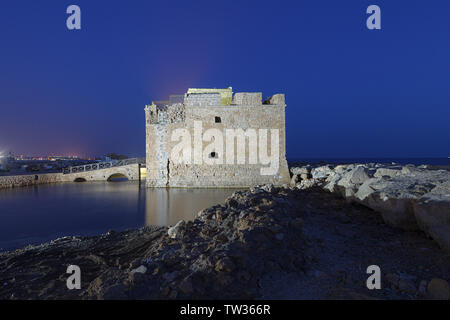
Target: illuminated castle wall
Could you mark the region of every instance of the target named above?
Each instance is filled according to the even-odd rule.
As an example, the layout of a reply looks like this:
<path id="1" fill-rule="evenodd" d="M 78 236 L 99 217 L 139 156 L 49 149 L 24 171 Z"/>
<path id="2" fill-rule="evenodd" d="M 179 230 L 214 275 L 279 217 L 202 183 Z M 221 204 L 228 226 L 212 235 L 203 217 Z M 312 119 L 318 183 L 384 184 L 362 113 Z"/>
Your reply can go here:
<path id="1" fill-rule="evenodd" d="M 284 94 L 277 94 L 262 102 L 262 93 L 233 93 L 231 87 L 226 89 L 189 89 L 185 95 L 182 103 L 157 102 L 145 107 L 146 120 L 146 147 L 147 187 L 245 187 L 257 184 L 272 183 L 276 185 L 289 183 L 289 175 L 285 152 L 285 99 Z M 216 129 L 223 133 L 226 142 L 227 134 L 234 129 L 244 134 L 244 143 L 239 143 L 239 137 L 235 139 L 228 134 L 229 141 L 234 140 L 233 153 L 237 155 L 234 163 L 228 163 L 227 150 L 225 145 L 223 149 L 213 150 L 209 147 L 212 141 L 204 141 L 205 136 L 198 137 L 198 130 L 203 134 L 210 129 Z M 263 162 L 259 152 L 249 147 L 250 137 L 245 135 L 251 129 L 261 134 L 267 131 L 267 154 L 276 155 L 278 166 L 276 172 L 269 174 L 263 173 L 269 165 Z M 174 153 L 176 146 L 180 144 L 180 137 L 173 137 L 176 129 L 187 129 L 193 146 L 188 161 L 180 164 L 179 155 Z M 271 130 L 278 132 L 278 148 L 272 149 L 272 139 Z M 238 154 L 245 154 L 245 163 L 237 163 Z M 207 154 L 212 160 L 216 164 L 208 164 Z M 258 136 L 258 149 L 263 139 Z M 200 141 L 200 147 L 194 143 Z M 258 163 L 253 163 L 256 158 Z"/>

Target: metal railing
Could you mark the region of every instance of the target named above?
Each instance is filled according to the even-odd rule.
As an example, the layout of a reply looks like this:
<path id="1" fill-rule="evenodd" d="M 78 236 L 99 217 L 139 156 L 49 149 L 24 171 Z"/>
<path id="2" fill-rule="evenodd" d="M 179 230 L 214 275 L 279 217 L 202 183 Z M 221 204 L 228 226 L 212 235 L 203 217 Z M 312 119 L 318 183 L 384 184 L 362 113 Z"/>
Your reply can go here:
<path id="1" fill-rule="evenodd" d="M 130 158 L 132 159 L 116 160 L 105 162 L 94 163 L 85 165 L 68 167 L 63 169 L 63 174 L 85 172 L 104 169 L 115 167 L 123 166 L 133 164 L 145 164 L 145 158 Z"/>

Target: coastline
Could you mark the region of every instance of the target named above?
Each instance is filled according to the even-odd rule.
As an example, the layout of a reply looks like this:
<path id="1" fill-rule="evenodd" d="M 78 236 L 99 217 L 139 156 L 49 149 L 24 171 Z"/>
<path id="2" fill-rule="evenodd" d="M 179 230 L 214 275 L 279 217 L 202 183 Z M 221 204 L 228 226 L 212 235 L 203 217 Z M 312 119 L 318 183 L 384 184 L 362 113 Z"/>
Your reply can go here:
<path id="1" fill-rule="evenodd" d="M 299 167 L 307 165 L 317 166 L 326 165 L 342 165 L 358 163 L 377 163 L 387 165 L 394 163 L 398 165 L 406 165 L 425 166 L 429 170 L 446 170 L 450 171 L 450 158 L 387 158 L 383 159 L 375 158 L 363 158 L 359 159 L 353 158 L 322 158 L 316 158 L 294 159 L 287 159 L 289 168 L 295 167 Z M 64 177 L 62 172 L 37 172 L 33 174 L 28 173 L 8 175 L 4 174 L 0 175 L 0 189 L 17 188 L 36 185 L 53 183 L 68 182 L 72 182 L 62 178 Z M 215 186 L 206 186 L 205 188 L 248 188 L 248 186 L 231 186 L 227 187 Z M 187 188 L 184 186 L 171 186 L 171 188 Z"/>
<path id="2" fill-rule="evenodd" d="M 66 237 L 41 245 L 0 253 L 1 280 L 0 299 L 202 299 L 322 299 L 424 299 L 445 298 L 434 286 L 437 281 L 448 285 L 450 257 L 421 230 L 406 230 L 386 224 L 381 214 L 359 203 L 349 201 L 336 193 L 325 191 L 321 185 L 328 177 L 317 179 L 318 166 L 307 179 L 294 182 L 291 186 L 277 187 L 266 185 L 235 193 L 222 204 L 201 211 L 194 221 L 181 222 L 173 227 L 142 228 L 118 233 L 113 232 L 93 237 Z M 383 290 L 369 291 L 365 286 L 365 268 L 373 263 L 381 266 L 384 275 Z M 66 290 L 66 267 L 71 264 L 79 265 L 83 274 L 81 290 Z M 304 189 L 306 182 L 316 173 L 316 183 Z"/>

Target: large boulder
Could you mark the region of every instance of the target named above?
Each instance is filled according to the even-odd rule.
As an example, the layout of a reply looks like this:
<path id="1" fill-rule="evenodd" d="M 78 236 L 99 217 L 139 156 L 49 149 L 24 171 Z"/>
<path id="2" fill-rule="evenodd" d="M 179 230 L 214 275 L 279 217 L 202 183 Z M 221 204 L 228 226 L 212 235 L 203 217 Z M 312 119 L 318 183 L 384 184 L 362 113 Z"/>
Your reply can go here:
<path id="1" fill-rule="evenodd" d="M 351 183 L 360 185 L 361 184 L 363 183 L 371 177 L 370 172 L 367 168 L 362 166 L 359 166 L 349 172 L 348 175 Z"/>
<path id="2" fill-rule="evenodd" d="M 342 174 L 335 172 L 333 173 L 335 174 L 330 175 L 326 180 L 327 183 L 323 188 L 328 191 L 334 193 L 334 192 L 338 192 L 337 184 L 342 177 Z"/>
<path id="3" fill-rule="evenodd" d="M 450 181 L 445 183 L 444 183 L 437 186 L 430 192 L 421 197 L 414 205 L 414 212 L 417 223 L 421 230 L 422 230 L 435 240 L 446 252 L 450 252 Z"/>
<path id="4" fill-rule="evenodd" d="M 338 165 L 334 168 L 334 172 L 337 173 L 341 173 L 339 174 L 345 173 L 343 172 L 347 169 L 348 165 Z"/>
<path id="5" fill-rule="evenodd" d="M 414 213 L 414 205 L 422 195 L 430 191 L 435 186 L 429 182 L 406 176 L 401 176 L 391 179 L 386 177 L 369 182 L 365 185 L 361 186 L 361 191 L 358 190 L 357 195 L 361 202 L 374 210 L 380 212 L 385 222 L 392 226 L 401 228 L 405 230 L 417 230 L 418 227 Z M 372 193 L 370 189 L 374 190 Z"/>
<path id="6" fill-rule="evenodd" d="M 311 166 L 307 165 L 308 166 L 298 167 L 292 167 L 290 170 L 293 175 L 310 174 L 311 170 Z"/>
<path id="7" fill-rule="evenodd" d="M 389 182 L 382 178 L 371 178 L 364 181 L 364 182 L 358 189 L 358 190 L 355 195 L 356 199 L 356 201 L 360 202 L 360 203 L 368 205 L 368 201 L 365 200 L 374 193 L 384 188 Z"/>
<path id="8" fill-rule="evenodd" d="M 413 209 L 413 205 L 417 198 L 409 193 L 403 193 L 397 196 L 393 196 L 391 192 L 392 189 L 387 188 L 373 193 L 367 197 L 365 203 L 372 209 L 381 213 L 383 220 L 389 225 L 406 230 L 417 230 L 418 228 L 415 218 Z"/>
<path id="9" fill-rule="evenodd" d="M 333 169 L 330 166 L 326 165 L 324 166 L 323 166 L 312 169 L 311 173 L 313 179 L 326 179 L 329 175 L 333 173 Z"/>
<path id="10" fill-rule="evenodd" d="M 402 174 L 402 168 L 400 167 L 396 168 L 378 168 L 375 173 L 374 176 L 380 178 L 384 176 L 388 176 L 392 178 Z"/>
<path id="11" fill-rule="evenodd" d="M 351 201 L 358 190 L 360 185 L 364 183 L 366 180 L 370 179 L 370 172 L 366 167 L 362 166 L 357 166 L 344 174 L 341 179 L 338 180 L 334 189 L 338 191 L 344 198 L 349 198 Z"/>
<path id="12" fill-rule="evenodd" d="M 381 178 L 375 178 L 365 181 L 359 188 L 355 195 L 356 200 L 381 213 L 385 222 L 393 226 L 408 230 L 416 230 L 420 227 L 417 222 L 416 207 L 420 201 L 419 207 L 421 208 L 422 216 L 424 216 L 423 212 L 427 206 L 435 205 L 439 206 L 443 203 L 438 199 L 426 202 L 419 200 L 425 195 L 431 192 L 430 195 L 437 194 L 438 191 L 430 192 L 438 185 L 450 180 L 450 172 L 439 170 L 434 171 L 419 171 L 409 174 L 398 175 L 390 179 L 388 175 L 383 174 Z M 448 192 L 444 187 L 440 194 Z"/>
<path id="13" fill-rule="evenodd" d="M 291 187 L 295 187 L 297 183 L 299 180 L 299 176 L 297 174 L 293 174 L 292 179 L 291 177 L 290 185 Z"/>
<path id="14" fill-rule="evenodd" d="M 308 179 L 304 180 L 300 180 L 302 181 L 296 185 L 296 188 L 301 190 L 308 189 L 312 187 L 320 186 L 321 184 L 321 180 L 313 179 Z"/>

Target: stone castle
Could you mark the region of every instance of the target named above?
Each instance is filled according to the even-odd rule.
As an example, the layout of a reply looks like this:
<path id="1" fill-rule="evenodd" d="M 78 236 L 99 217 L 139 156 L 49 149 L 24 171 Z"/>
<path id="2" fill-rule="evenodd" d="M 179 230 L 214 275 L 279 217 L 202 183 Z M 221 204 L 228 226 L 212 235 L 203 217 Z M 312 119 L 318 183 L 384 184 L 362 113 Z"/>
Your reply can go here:
<path id="1" fill-rule="evenodd" d="M 230 87 L 225 89 L 190 89 L 183 95 L 171 95 L 168 101 L 155 101 L 145 107 L 146 121 L 146 163 L 147 171 L 146 182 L 148 187 L 246 187 L 258 184 L 271 183 L 277 185 L 289 183 L 290 178 L 286 159 L 285 122 L 285 94 L 277 94 L 262 102 L 262 92 L 250 93 L 246 92 L 234 93 Z"/>

